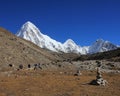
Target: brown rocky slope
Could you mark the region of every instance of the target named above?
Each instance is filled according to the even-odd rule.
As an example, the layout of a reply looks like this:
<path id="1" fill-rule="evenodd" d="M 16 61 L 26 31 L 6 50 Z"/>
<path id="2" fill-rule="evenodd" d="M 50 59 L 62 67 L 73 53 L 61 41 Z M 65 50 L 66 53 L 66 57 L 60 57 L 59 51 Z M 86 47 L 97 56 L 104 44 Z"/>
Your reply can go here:
<path id="1" fill-rule="evenodd" d="M 49 63 L 53 61 L 61 60 L 61 58 L 57 55 L 56 54 L 44 49 L 42 49 L 34 44 L 30 42 L 23 39 L 17 37 L 8 31 L 2 28 L 0 28 L 0 66 L 2 70 L 3 68 L 4 67 L 9 65 L 7 64 L 12 64 L 17 65 L 22 64 L 24 65 L 38 63 Z"/>

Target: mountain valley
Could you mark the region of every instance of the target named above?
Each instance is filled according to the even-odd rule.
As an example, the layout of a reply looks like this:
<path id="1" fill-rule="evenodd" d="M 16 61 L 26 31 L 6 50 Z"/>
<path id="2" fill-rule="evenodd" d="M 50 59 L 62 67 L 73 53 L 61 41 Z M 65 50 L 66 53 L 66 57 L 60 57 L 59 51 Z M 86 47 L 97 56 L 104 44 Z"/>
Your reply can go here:
<path id="1" fill-rule="evenodd" d="M 6 30 L 2 28 L 0 28 L 0 87 L 0 96 L 113 96 L 112 92 L 115 96 L 119 96 L 120 92 L 120 83 L 119 85 L 120 77 L 120 49 L 116 47 L 117 46 L 107 41 L 101 40 L 101 39 L 96 41 L 92 46 L 84 47 L 83 48 L 78 46 L 73 40 L 69 39 L 63 44 L 52 39 L 46 35 L 39 33 L 39 30 L 35 28 L 37 27 L 31 29 L 29 25 L 28 24 L 27 30 L 23 28 L 24 30 L 21 31 L 21 36 L 19 32 L 19 37 L 17 34 L 17 36 Z M 108 82 L 109 83 L 105 86 L 101 86 L 91 85 L 89 83 L 96 78 L 96 74 L 97 62 L 101 62 L 101 69 L 103 78 L 105 78 Z M 78 70 L 81 72 L 81 75 L 76 75 Z M 40 38 L 42 42 L 38 42 L 39 40 Z M 23 37 L 22 33 L 26 34 Z M 34 38 L 30 36 L 35 36 Z M 91 49 L 91 51 L 89 50 L 87 49 Z M 33 40 L 32 42 L 30 41 Z"/>

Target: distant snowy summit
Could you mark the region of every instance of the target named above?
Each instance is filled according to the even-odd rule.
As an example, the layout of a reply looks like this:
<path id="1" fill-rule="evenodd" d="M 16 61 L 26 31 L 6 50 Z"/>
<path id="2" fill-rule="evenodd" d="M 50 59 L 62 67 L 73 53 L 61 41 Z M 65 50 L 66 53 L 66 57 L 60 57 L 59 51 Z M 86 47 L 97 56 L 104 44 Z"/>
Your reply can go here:
<path id="1" fill-rule="evenodd" d="M 27 22 L 26 22 L 16 34 L 17 36 L 25 39 L 32 42 L 42 48 L 45 48 L 55 52 L 73 53 L 82 54 L 90 54 L 99 52 L 103 52 L 111 50 L 117 49 L 117 46 L 107 41 L 105 41 L 101 39 L 98 40 L 90 46 L 80 47 L 82 46 L 77 45 L 74 41 L 70 39 L 66 40 L 66 42 L 62 44 L 62 43 L 57 41 L 42 33 L 41 32 L 34 24 L 29 21 Z"/>
<path id="2" fill-rule="evenodd" d="M 117 46 L 108 41 L 104 41 L 103 39 L 97 39 L 99 40 L 95 40 L 97 41 L 93 43 L 89 48 L 89 49 L 88 53 L 92 53 L 103 52 L 113 50 L 119 48 Z"/>

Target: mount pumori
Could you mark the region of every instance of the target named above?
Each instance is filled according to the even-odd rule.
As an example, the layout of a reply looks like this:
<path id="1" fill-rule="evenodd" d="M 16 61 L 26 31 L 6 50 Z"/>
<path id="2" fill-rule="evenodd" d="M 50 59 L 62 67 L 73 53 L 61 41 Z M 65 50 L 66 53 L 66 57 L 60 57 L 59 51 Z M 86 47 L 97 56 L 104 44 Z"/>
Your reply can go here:
<path id="1" fill-rule="evenodd" d="M 66 43 L 65 41 L 62 45 L 62 43 L 57 41 L 46 35 L 45 35 L 42 33 L 41 32 L 34 24 L 29 21 L 27 22 L 26 22 L 16 34 L 17 36 L 25 39 L 32 42 L 42 48 L 45 48 L 55 52 L 73 53 L 83 54 L 87 54 L 91 53 L 90 54 L 94 53 L 107 51 L 117 49 L 117 46 L 107 41 L 105 41 L 101 39 L 98 40 L 90 46 L 80 47 L 82 46 L 77 45 L 74 41 L 70 39 L 66 40 Z"/>

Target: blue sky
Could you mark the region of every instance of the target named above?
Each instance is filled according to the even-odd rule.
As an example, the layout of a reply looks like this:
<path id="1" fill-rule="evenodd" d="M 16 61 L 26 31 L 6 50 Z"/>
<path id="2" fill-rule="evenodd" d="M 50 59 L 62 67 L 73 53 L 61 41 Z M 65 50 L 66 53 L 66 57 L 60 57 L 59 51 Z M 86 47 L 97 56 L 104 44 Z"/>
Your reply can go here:
<path id="1" fill-rule="evenodd" d="M 14 33 L 16 33 L 25 22 L 30 21 L 36 25 L 41 31 L 43 33 L 48 35 L 54 39 L 58 41 L 63 42 L 69 38 L 73 39 L 76 43 L 82 46 L 91 44 L 97 39 L 101 38 L 105 40 L 111 41 L 112 43 L 120 45 L 120 38 L 119 40 L 120 32 L 120 0 L 1 0 L 0 3 L 0 26 L 1 26 Z"/>

